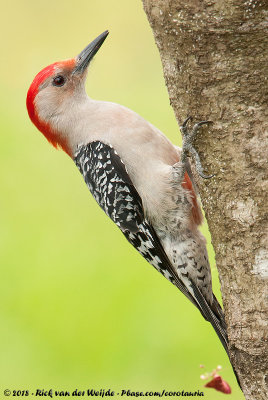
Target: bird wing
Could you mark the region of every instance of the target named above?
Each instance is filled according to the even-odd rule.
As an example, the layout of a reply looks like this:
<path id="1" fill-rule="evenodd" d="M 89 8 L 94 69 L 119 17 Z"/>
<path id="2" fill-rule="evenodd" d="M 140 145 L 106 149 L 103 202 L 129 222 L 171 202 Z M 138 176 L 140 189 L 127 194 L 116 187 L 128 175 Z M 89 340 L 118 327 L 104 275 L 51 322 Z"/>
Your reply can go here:
<path id="1" fill-rule="evenodd" d="M 174 268 L 170 262 L 154 229 L 145 218 L 141 199 L 128 174 L 125 166 L 121 159 L 112 147 L 99 141 L 95 141 L 85 145 L 79 146 L 74 158 L 74 160 L 85 180 L 88 187 L 96 201 L 109 217 L 113 220 L 123 233 L 127 239 L 141 254 L 145 259 L 174 284 L 198 307 L 197 303 L 191 294 L 179 278 Z"/>
<path id="2" fill-rule="evenodd" d="M 112 147 L 99 141 L 95 141 L 85 145 L 81 145 L 75 154 L 74 160 L 94 198 L 109 217 L 113 220 L 123 233 L 129 242 L 139 251 L 141 255 L 163 275 L 173 283 L 199 310 L 206 320 L 208 320 L 213 326 L 225 348 L 227 339 L 225 330 L 222 326 L 219 316 L 211 309 L 203 295 L 192 280 L 189 279 L 189 286 L 192 290 L 192 293 L 179 277 L 174 267 L 167 256 L 163 247 L 153 227 L 145 218 L 141 199 L 129 176 L 123 161 Z"/>
<path id="3" fill-rule="evenodd" d="M 127 230 L 132 233 L 136 233 L 139 229 L 139 225 L 144 219 L 143 210 L 141 200 L 139 195 L 131 181 L 123 163 L 120 158 L 112 147 L 99 141 L 94 141 L 85 146 L 80 146 L 78 151 L 75 156 L 75 162 L 84 178 L 87 185 L 93 196 L 97 202 L 104 211 L 123 232 Z"/>

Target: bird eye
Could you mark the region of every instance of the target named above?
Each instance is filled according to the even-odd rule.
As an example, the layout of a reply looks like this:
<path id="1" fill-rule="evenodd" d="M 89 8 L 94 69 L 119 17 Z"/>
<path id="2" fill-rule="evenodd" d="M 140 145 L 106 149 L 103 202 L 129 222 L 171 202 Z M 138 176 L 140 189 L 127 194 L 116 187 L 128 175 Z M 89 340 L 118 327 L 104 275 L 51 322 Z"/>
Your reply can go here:
<path id="1" fill-rule="evenodd" d="M 53 80 L 53 85 L 55 86 L 59 86 L 57 87 L 63 86 L 65 82 L 65 78 L 61 75 L 56 76 Z"/>

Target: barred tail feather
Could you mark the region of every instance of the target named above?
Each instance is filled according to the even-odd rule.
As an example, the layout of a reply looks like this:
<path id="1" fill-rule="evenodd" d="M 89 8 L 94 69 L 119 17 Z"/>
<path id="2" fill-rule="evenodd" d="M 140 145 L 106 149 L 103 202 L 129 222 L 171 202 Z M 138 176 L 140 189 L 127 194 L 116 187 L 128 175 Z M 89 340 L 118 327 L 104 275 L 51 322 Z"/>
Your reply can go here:
<path id="1" fill-rule="evenodd" d="M 213 303 L 211 307 L 209 305 L 203 296 L 198 288 L 193 283 L 193 289 L 200 308 L 201 313 L 207 321 L 209 321 L 213 327 L 223 346 L 228 356 L 233 369 L 233 371 L 236 377 L 238 385 L 241 387 L 240 381 L 235 369 L 230 358 L 229 348 L 229 344 L 225 320 L 223 311 L 214 294 L 213 297 Z"/>

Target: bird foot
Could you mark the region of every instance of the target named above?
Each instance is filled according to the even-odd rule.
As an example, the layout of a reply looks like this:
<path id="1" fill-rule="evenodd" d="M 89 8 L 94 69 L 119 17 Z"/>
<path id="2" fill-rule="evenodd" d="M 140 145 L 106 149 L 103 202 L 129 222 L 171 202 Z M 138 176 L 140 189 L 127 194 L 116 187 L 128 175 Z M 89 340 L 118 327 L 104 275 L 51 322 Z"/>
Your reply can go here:
<path id="1" fill-rule="evenodd" d="M 183 123 L 181 127 L 180 128 L 183 135 L 183 144 L 181 158 L 181 163 L 184 165 L 187 161 L 187 157 L 189 154 L 192 155 L 196 166 L 196 169 L 198 173 L 203 179 L 207 179 L 211 178 L 216 175 L 215 174 L 209 175 L 204 174 L 204 170 L 202 166 L 198 152 L 196 150 L 193 145 L 193 142 L 200 129 L 201 126 L 207 124 L 214 123 L 211 121 L 201 121 L 197 123 L 193 126 L 192 130 L 189 131 L 187 126 L 188 122 L 192 119 L 192 117 L 188 117 Z"/>

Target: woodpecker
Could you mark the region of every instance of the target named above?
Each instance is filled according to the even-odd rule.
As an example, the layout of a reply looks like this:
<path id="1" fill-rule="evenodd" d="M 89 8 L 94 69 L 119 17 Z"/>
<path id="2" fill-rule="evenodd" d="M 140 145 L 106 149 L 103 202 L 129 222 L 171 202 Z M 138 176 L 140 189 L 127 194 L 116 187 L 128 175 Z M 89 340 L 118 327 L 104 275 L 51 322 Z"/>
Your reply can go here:
<path id="1" fill-rule="evenodd" d="M 30 119 L 53 146 L 61 148 L 71 157 L 79 169 L 91 193 L 100 206 L 119 228 L 127 239 L 151 265 L 177 287 L 198 309 L 204 318 L 211 323 L 228 354 L 228 340 L 223 312 L 212 290 L 211 275 L 205 240 L 198 228 L 202 221 L 202 217 L 187 156 L 190 152 L 194 157 L 198 171 L 204 179 L 212 176 L 205 176 L 198 154 L 191 144 L 200 127 L 210 121 L 202 121 L 194 125 L 192 132 L 188 127 L 189 118 L 182 124 L 183 142 L 182 149 L 172 144 L 164 134 L 136 113 L 123 106 L 114 103 L 94 100 L 88 97 L 85 90 L 85 82 L 89 64 L 107 37 L 109 31 L 105 31 L 89 44 L 77 57 L 54 63 L 41 70 L 34 79 L 28 91 L 26 103 Z"/>

